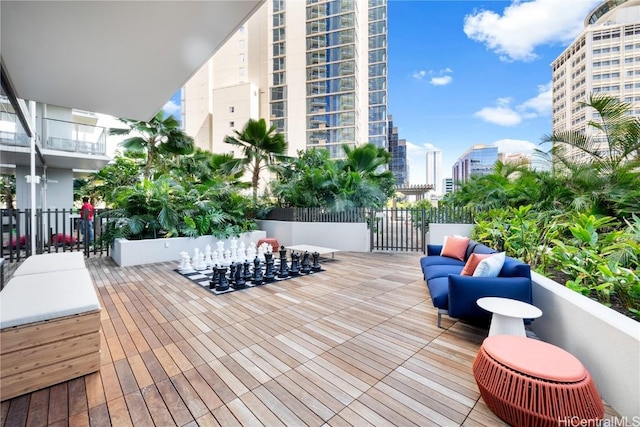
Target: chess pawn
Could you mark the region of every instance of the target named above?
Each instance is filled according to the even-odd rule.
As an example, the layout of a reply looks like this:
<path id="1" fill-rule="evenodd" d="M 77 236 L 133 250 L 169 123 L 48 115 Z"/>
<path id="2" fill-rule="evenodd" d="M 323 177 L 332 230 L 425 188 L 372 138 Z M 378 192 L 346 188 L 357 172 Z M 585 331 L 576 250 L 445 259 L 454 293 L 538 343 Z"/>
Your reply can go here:
<path id="1" fill-rule="evenodd" d="M 220 276 L 218 270 L 218 266 L 213 264 L 212 269 L 212 275 L 211 279 L 209 283 L 209 288 L 211 289 L 215 289 L 219 286 L 220 282 Z"/>
<path id="2" fill-rule="evenodd" d="M 292 252 L 291 255 L 291 267 L 289 272 L 291 276 L 296 276 L 300 274 L 300 254 L 298 253 Z"/>
<path id="3" fill-rule="evenodd" d="M 264 277 L 263 276 L 262 268 L 260 264 L 261 262 L 258 256 L 256 256 L 253 261 L 254 267 L 252 280 L 253 284 L 258 286 L 263 284 Z"/>
<path id="4" fill-rule="evenodd" d="M 207 267 L 205 261 L 205 257 L 204 253 L 199 253 L 198 255 L 199 257 L 197 261 L 196 260 L 196 265 L 193 267 L 198 271 L 206 270 Z"/>
<path id="5" fill-rule="evenodd" d="M 182 271 L 183 267 L 184 269 L 185 259 L 187 255 L 188 257 L 188 253 L 185 251 L 183 251 L 179 253 L 180 257 L 180 262 L 178 268 L 179 271 Z"/>
<path id="6" fill-rule="evenodd" d="M 231 255 L 231 251 L 227 249 L 224 253 L 223 264 L 223 265 L 228 266 L 230 266 L 232 263 Z"/>
<path id="7" fill-rule="evenodd" d="M 204 257 L 204 261 L 206 268 L 209 268 L 213 266 L 213 261 L 211 252 L 209 247 L 209 251 L 205 251 Z"/>
<path id="8" fill-rule="evenodd" d="M 226 276 L 227 270 L 228 269 L 224 266 L 216 266 L 216 271 L 219 277 L 219 282 L 216 286 L 215 290 L 219 292 L 225 291 L 229 289 L 229 284 Z"/>
<path id="9" fill-rule="evenodd" d="M 309 258 L 310 255 L 308 251 L 305 251 L 303 255 L 302 263 L 301 272 L 305 274 L 309 274 L 311 271 L 311 264 Z"/>
<path id="10" fill-rule="evenodd" d="M 266 249 L 265 244 L 260 245 L 257 250 L 257 255 L 261 261 L 266 261 L 265 259 L 265 255 Z"/>
<path id="11" fill-rule="evenodd" d="M 220 260 L 218 254 L 218 252 L 214 251 L 213 250 L 211 258 L 212 262 L 212 266 L 215 266 L 220 264 Z"/>
<path id="12" fill-rule="evenodd" d="M 199 248 L 194 248 L 192 259 L 193 264 L 195 268 L 195 266 L 200 258 L 200 252 Z"/>
<path id="13" fill-rule="evenodd" d="M 284 278 L 288 277 L 289 273 L 288 264 L 286 256 L 287 251 L 286 250 L 283 245 L 280 250 L 279 253 L 280 257 L 279 260 L 280 262 L 278 276 L 280 278 Z"/>
<path id="14" fill-rule="evenodd" d="M 188 254 L 185 257 L 185 261 L 183 267 L 180 271 L 182 273 L 186 273 L 193 272 L 194 270 L 193 266 L 192 266 L 190 258 Z"/>
<path id="15" fill-rule="evenodd" d="M 251 262 L 250 264 L 249 260 L 245 260 L 244 265 L 244 273 L 243 271 L 245 282 L 246 282 L 250 281 L 252 277 L 251 268 Z"/>
<path id="16" fill-rule="evenodd" d="M 235 273 L 235 278 L 234 283 L 233 285 L 234 289 L 242 289 L 246 287 L 246 283 L 244 277 L 243 268 L 243 264 L 239 262 L 235 265 L 237 266 Z"/>
<path id="17" fill-rule="evenodd" d="M 321 267 L 319 263 L 319 258 L 320 254 L 317 252 L 312 253 L 313 263 L 311 267 L 312 271 L 316 272 L 321 270 Z"/>
<path id="18" fill-rule="evenodd" d="M 252 260 L 255 258 L 257 253 L 255 243 L 253 242 L 251 242 L 248 247 L 247 250 L 247 258 L 248 260 Z"/>

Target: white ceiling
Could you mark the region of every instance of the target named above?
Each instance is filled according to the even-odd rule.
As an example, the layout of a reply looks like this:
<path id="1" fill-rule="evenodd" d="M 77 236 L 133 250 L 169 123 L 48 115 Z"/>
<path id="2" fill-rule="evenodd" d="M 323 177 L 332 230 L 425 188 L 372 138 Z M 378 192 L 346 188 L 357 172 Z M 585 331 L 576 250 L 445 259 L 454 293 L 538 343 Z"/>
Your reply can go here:
<path id="1" fill-rule="evenodd" d="M 0 54 L 18 96 L 23 99 L 107 114 L 118 117 L 147 121 L 153 117 L 169 99 L 213 54 L 227 39 L 266 0 L 148 1 L 15 1 L 1 0 L 0 5 Z"/>

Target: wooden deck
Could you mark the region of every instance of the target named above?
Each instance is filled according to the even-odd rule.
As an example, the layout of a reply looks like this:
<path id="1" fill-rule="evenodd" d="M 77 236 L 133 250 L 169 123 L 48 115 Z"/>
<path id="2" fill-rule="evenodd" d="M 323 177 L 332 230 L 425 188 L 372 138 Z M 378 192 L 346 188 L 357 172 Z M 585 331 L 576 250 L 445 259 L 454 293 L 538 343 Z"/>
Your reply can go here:
<path id="1" fill-rule="evenodd" d="M 418 265 L 419 254 L 341 252 L 322 273 L 217 296 L 173 272 L 177 262 L 121 268 L 105 257 L 86 260 L 102 303 L 102 364 L 99 372 L 0 403 L 0 426 L 87 426 L 171 426 L 175 425 L 316 426 L 410 425 L 431 426 L 505 426 L 486 406 L 481 399 L 471 371 L 472 362 L 487 331 L 443 318 L 444 329 L 436 328 L 436 315 Z"/>

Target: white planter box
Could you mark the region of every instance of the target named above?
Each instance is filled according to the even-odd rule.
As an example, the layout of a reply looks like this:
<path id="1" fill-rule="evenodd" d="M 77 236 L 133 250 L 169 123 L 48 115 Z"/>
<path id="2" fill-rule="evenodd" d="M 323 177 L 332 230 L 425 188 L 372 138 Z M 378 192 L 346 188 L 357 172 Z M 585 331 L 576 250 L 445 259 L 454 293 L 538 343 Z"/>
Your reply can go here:
<path id="1" fill-rule="evenodd" d="M 180 258 L 180 252 L 186 251 L 193 254 L 193 248 L 199 248 L 202 252 L 208 244 L 211 246 L 212 250 L 216 250 L 216 243 L 221 240 L 225 242 L 225 248 L 229 248 L 229 239 L 219 239 L 213 236 L 202 236 L 197 238 L 183 237 L 138 240 L 116 239 L 113 244 L 111 256 L 116 263 L 122 267 L 153 263 L 161 262 L 174 261 L 179 262 Z M 238 237 L 238 245 L 243 241 L 247 247 L 251 242 L 257 243 L 259 239 L 266 237 L 266 232 L 259 230 L 245 233 Z"/>
<path id="2" fill-rule="evenodd" d="M 591 374 L 602 398 L 622 416 L 630 420 L 637 418 L 640 413 L 640 323 L 629 318 L 548 278 L 532 272 L 534 304 L 543 311 L 543 315 L 532 323 L 531 328 L 541 339 L 564 349 L 578 358 Z"/>
<path id="3" fill-rule="evenodd" d="M 336 249 L 342 251 L 366 252 L 370 251 L 370 232 L 365 223 L 306 222 L 281 221 L 269 220 L 257 220 L 259 227 L 267 232 L 268 236 L 277 239 L 279 244 L 284 246 L 303 245 L 310 245 Z"/>

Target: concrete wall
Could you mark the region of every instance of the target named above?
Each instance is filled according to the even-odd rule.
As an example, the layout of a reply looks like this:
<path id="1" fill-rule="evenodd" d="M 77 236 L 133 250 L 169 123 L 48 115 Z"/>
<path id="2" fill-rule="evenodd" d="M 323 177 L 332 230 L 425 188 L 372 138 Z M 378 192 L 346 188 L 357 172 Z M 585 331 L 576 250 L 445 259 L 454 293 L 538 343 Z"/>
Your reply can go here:
<path id="1" fill-rule="evenodd" d="M 541 339 L 564 349 L 578 358 L 591 374 L 603 399 L 621 415 L 629 418 L 640 415 L 640 323 L 621 314 L 556 282 L 533 272 L 533 303 L 543 311 L 543 316 L 533 322 L 531 328 Z"/>
<path id="2" fill-rule="evenodd" d="M 124 239 L 118 239 L 114 242 L 111 255 L 116 264 L 122 267 L 153 263 L 161 262 L 176 261 L 176 266 L 180 259 L 180 252 L 186 251 L 191 254 L 195 248 L 199 248 L 203 253 L 207 244 L 211 246 L 212 250 L 215 250 L 217 242 L 221 240 L 225 242 L 225 248 L 229 247 L 228 239 L 219 239 L 213 236 L 202 236 L 197 238 L 180 237 L 161 239 L 130 240 Z M 251 242 L 257 243 L 259 239 L 266 237 L 266 232 L 258 230 L 253 232 L 245 233 L 238 238 L 238 245 L 243 241 L 247 247 Z"/>
<path id="3" fill-rule="evenodd" d="M 448 224 L 430 223 L 429 226 L 429 231 L 427 234 L 427 243 L 430 244 L 439 245 L 443 244 L 444 238 L 445 236 L 454 235 L 458 235 L 468 237 L 470 237 L 474 224 L 458 224 L 452 223 Z"/>
<path id="4" fill-rule="evenodd" d="M 310 245 L 332 248 L 342 251 L 366 252 L 370 251 L 370 233 L 365 223 L 334 223 L 312 222 L 296 222 L 261 220 L 257 220 L 259 227 L 267 233 L 267 237 L 272 237 L 277 239 L 280 245 L 288 246 L 305 244 Z"/>

